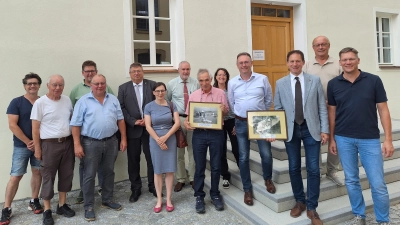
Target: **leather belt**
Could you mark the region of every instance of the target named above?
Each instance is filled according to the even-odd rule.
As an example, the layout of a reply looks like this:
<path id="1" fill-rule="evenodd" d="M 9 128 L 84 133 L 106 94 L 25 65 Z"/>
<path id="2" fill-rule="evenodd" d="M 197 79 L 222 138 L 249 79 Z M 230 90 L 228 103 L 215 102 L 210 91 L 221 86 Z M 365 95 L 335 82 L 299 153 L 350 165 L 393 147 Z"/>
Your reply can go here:
<path id="1" fill-rule="evenodd" d="M 247 118 L 245 118 L 235 115 L 235 118 L 242 121 L 247 121 Z"/>
<path id="2" fill-rule="evenodd" d="M 70 136 L 58 138 L 57 138 L 41 139 L 41 142 L 57 142 L 59 143 L 64 142 L 72 138 L 71 134 Z"/>
<path id="3" fill-rule="evenodd" d="M 188 116 L 185 114 L 179 114 L 180 117 L 186 118 Z"/>
<path id="4" fill-rule="evenodd" d="M 114 133 L 112 136 L 101 139 L 92 138 L 87 136 L 82 135 L 82 137 L 90 140 L 99 141 L 106 141 L 114 137 L 115 135 Z"/>

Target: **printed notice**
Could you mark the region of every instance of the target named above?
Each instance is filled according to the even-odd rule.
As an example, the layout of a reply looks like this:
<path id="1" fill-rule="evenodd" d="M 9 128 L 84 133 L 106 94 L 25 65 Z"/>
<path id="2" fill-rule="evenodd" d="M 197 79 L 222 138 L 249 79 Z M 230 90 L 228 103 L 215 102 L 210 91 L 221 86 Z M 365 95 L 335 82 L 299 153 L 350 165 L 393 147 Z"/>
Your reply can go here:
<path id="1" fill-rule="evenodd" d="M 265 51 L 263 50 L 253 50 L 253 60 L 265 60 Z"/>

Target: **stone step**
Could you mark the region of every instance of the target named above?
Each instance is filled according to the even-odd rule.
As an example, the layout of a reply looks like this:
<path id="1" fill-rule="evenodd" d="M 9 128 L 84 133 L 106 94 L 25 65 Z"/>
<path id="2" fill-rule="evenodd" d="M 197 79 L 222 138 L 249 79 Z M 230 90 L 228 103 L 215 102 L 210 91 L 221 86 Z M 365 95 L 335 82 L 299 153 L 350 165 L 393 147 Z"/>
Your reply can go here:
<path id="1" fill-rule="evenodd" d="M 288 160 L 278 160 L 274 158 L 273 161 L 273 181 L 277 183 L 286 183 L 290 180 L 289 176 L 288 165 Z M 256 151 L 251 150 L 249 159 L 250 169 L 256 173 L 262 175 L 262 170 L 260 154 Z M 395 150 L 393 156 L 389 158 L 384 158 L 385 161 L 391 160 L 393 159 L 400 158 L 400 140 L 398 140 L 393 142 Z M 324 170 L 320 174 L 325 174 L 326 163 L 327 153 L 323 153 L 322 156 L 322 163 Z M 306 174 L 305 159 L 306 158 L 302 157 L 302 172 L 303 178 Z M 232 161 L 235 162 L 234 156 L 229 148 L 227 154 L 227 158 Z M 339 166 L 339 170 L 343 170 L 340 164 Z M 359 167 L 361 164 L 359 161 Z"/>
<path id="2" fill-rule="evenodd" d="M 224 189 L 220 185 L 220 190 L 224 200 L 226 207 L 236 212 L 240 216 L 246 220 L 251 224 L 276 225 L 306 225 L 310 224 L 310 220 L 307 218 L 306 213 L 303 213 L 301 217 L 295 218 L 290 217 L 289 211 L 285 211 L 278 213 L 274 211 L 255 199 L 253 206 L 247 206 L 243 201 L 243 191 L 232 185 L 229 189 Z M 323 201 L 320 200 L 317 210 L 325 225 L 332 225 L 352 219 L 353 217 L 348 197 L 346 194 L 335 198 Z M 389 193 L 391 205 L 394 205 L 400 202 L 400 181 L 387 184 Z M 370 189 L 364 189 L 363 194 L 368 213 L 372 211 L 373 204 Z M 210 189 L 210 173 L 207 169 L 205 183 L 206 188 Z"/>
<path id="3" fill-rule="evenodd" d="M 271 144 L 271 146 L 272 154 L 274 158 L 281 160 L 287 160 L 287 156 L 285 146 L 283 141 L 276 141 Z M 398 120 L 392 120 L 392 135 L 393 141 L 400 140 L 400 121 Z M 250 148 L 256 151 L 258 151 L 258 146 L 256 141 L 251 139 L 250 144 Z M 384 140 L 384 136 L 383 129 L 380 124 L 380 121 L 379 124 L 379 128 L 381 132 L 380 134 L 381 140 L 382 141 Z M 326 153 L 328 150 L 328 145 L 324 145 L 320 148 L 322 153 Z M 304 149 L 302 145 L 302 156 L 304 156 Z M 229 145 L 230 147 L 230 142 Z"/>
<path id="4" fill-rule="evenodd" d="M 271 194 L 266 191 L 263 177 L 255 172 L 250 171 L 253 188 L 254 197 L 260 202 L 276 212 L 282 212 L 291 209 L 295 203 L 290 182 L 284 183 L 283 184 L 275 183 L 276 188 L 277 190 L 275 194 Z M 348 194 L 345 186 L 340 187 L 324 176 L 321 180 L 320 189 L 320 196 L 319 200 L 322 201 Z M 400 181 L 400 158 L 384 161 L 385 181 L 389 183 Z M 241 190 L 243 190 L 239 170 L 234 162 L 228 161 L 231 174 L 231 184 Z M 360 178 L 362 189 L 366 189 L 370 187 L 363 167 L 360 167 Z M 303 179 L 304 190 L 307 190 L 307 180 Z M 339 171 L 337 175 L 343 179 L 344 177 L 343 171 Z M 306 179 L 306 174 L 302 176 Z"/>

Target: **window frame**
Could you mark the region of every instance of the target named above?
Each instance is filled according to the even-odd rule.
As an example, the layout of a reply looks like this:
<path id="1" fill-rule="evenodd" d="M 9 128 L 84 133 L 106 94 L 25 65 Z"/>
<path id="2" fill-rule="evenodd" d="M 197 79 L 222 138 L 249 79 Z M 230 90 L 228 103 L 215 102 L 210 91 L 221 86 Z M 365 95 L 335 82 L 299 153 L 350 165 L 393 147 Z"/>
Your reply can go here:
<path id="1" fill-rule="evenodd" d="M 378 59 L 378 64 L 383 65 L 392 65 L 393 63 L 393 49 L 392 45 L 393 41 L 392 28 L 392 20 L 390 15 L 378 14 L 377 13 L 376 20 L 375 26 L 376 25 L 377 26 L 376 22 L 377 24 L 378 22 L 378 30 L 376 31 L 377 39 L 378 37 L 377 49 L 379 52 L 377 59 Z M 383 54 L 384 49 L 386 49 L 390 50 L 390 62 L 384 62 L 384 52 Z M 382 20 L 384 19 L 388 19 L 389 23 L 389 31 L 387 32 L 382 30 L 383 28 L 383 24 Z M 383 38 L 384 34 L 388 34 L 389 36 L 389 47 L 387 47 L 383 46 Z"/>
<path id="2" fill-rule="evenodd" d="M 126 71 L 126 76 L 129 76 L 129 68 L 130 64 L 138 61 L 135 57 L 134 47 L 135 43 L 150 43 L 150 62 L 154 64 L 147 65 L 143 65 L 143 70 L 158 73 L 176 72 L 178 67 L 178 63 L 185 58 L 185 47 L 184 27 L 183 0 L 169 0 L 169 18 L 161 17 L 155 17 L 154 12 L 154 0 L 148 0 L 148 17 L 134 16 L 132 10 L 133 6 L 136 2 L 136 0 L 123 0 L 124 30 L 125 63 Z M 134 18 L 149 18 L 149 40 L 134 40 Z M 155 20 L 170 20 L 170 41 L 160 41 L 156 40 Z M 171 59 L 171 64 L 156 64 L 157 51 L 156 47 L 156 43 L 170 43 Z M 147 32 L 144 30 L 139 30 L 142 32 Z"/>

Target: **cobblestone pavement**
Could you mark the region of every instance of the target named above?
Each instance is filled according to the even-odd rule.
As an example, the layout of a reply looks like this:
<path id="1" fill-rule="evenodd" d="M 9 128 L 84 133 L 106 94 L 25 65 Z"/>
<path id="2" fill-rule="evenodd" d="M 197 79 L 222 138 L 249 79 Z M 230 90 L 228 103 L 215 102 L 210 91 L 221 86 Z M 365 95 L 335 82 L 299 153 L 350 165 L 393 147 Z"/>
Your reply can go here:
<path id="1" fill-rule="evenodd" d="M 143 183 L 142 194 L 137 202 L 131 204 L 128 200 L 131 193 L 129 181 L 123 181 L 115 184 L 114 195 L 115 201 L 123 205 L 123 210 L 117 211 L 101 208 L 101 199 L 99 195 L 96 195 L 95 202 L 95 206 L 96 220 L 92 222 L 86 222 L 84 219 L 84 213 L 83 204 L 75 204 L 75 200 L 79 193 L 77 190 L 69 192 L 67 198 L 67 202 L 72 209 L 76 211 L 76 216 L 69 219 L 55 213 L 58 195 L 55 196 L 52 202 L 53 217 L 56 225 L 65 225 L 80 224 L 99 225 L 121 225 L 130 224 L 134 225 L 173 224 L 191 224 L 195 225 L 206 224 L 218 225 L 231 224 L 249 224 L 234 212 L 229 209 L 222 211 L 216 211 L 211 203 L 208 193 L 205 199 L 206 205 L 206 214 L 197 214 L 194 209 L 195 201 L 192 190 L 189 185 L 185 186 L 182 191 L 177 193 L 173 192 L 173 202 L 176 209 L 172 212 L 166 212 L 165 205 L 162 212 L 158 214 L 153 212 L 153 208 L 156 203 L 156 199 L 147 189 L 147 182 L 143 179 Z M 42 214 L 35 215 L 27 210 L 29 199 L 14 201 L 12 205 L 13 215 L 11 219 L 11 224 L 22 225 L 33 225 L 42 224 Z M 400 204 L 391 207 L 390 216 L 392 225 L 396 224 L 400 225 Z M 367 224 L 376 224 L 374 213 L 367 214 Z M 352 224 L 347 221 L 338 225 L 345 225 Z"/>
<path id="2" fill-rule="evenodd" d="M 143 183 L 142 194 L 137 202 L 131 204 L 128 199 L 131 193 L 129 181 L 119 182 L 115 184 L 114 193 L 114 200 L 122 205 L 122 210 L 117 211 L 101 208 L 101 200 L 100 196 L 96 194 L 94 211 L 95 209 L 96 220 L 92 222 L 88 222 L 84 220 L 84 213 L 83 204 L 75 204 L 75 200 L 79 193 L 77 190 L 69 192 L 67 198 L 67 202 L 72 209 L 76 211 L 76 215 L 71 218 L 66 218 L 61 215 L 57 215 L 55 211 L 59 195 L 55 195 L 52 201 L 53 218 L 56 225 L 88 224 L 89 225 L 121 225 L 130 224 L 134 225 L 173 224 L 192 224 L 196 225 L 201 224 L 217 224 L 221 225 L 228 224 L 248 224 L 244 220 L 229 209 L 222 211 L 217 211 L 211 203 L 208 193 L 205 199 L 206 207 L 206 214 L 197 214 L 195 211 L 195 199 L 193 196 L 193 191 L 190 185 L 186 185 L 181 192 L 175 193 L 174 191 L 172 198 L 175 208 L 174 212 L 166 212 L 164 203 L 163 211 L 157 214 L 153 212 L 153 208 L 156 203 L 156 199 L 152 194 L 148 192 L 147 183 L 143 178 Z M 42 214 L 36 215 L 27 210 L 29 199 L 14 201 L 12 205 L 13 214 L 10 225 L 35 225 L 42 224 Z"/>

